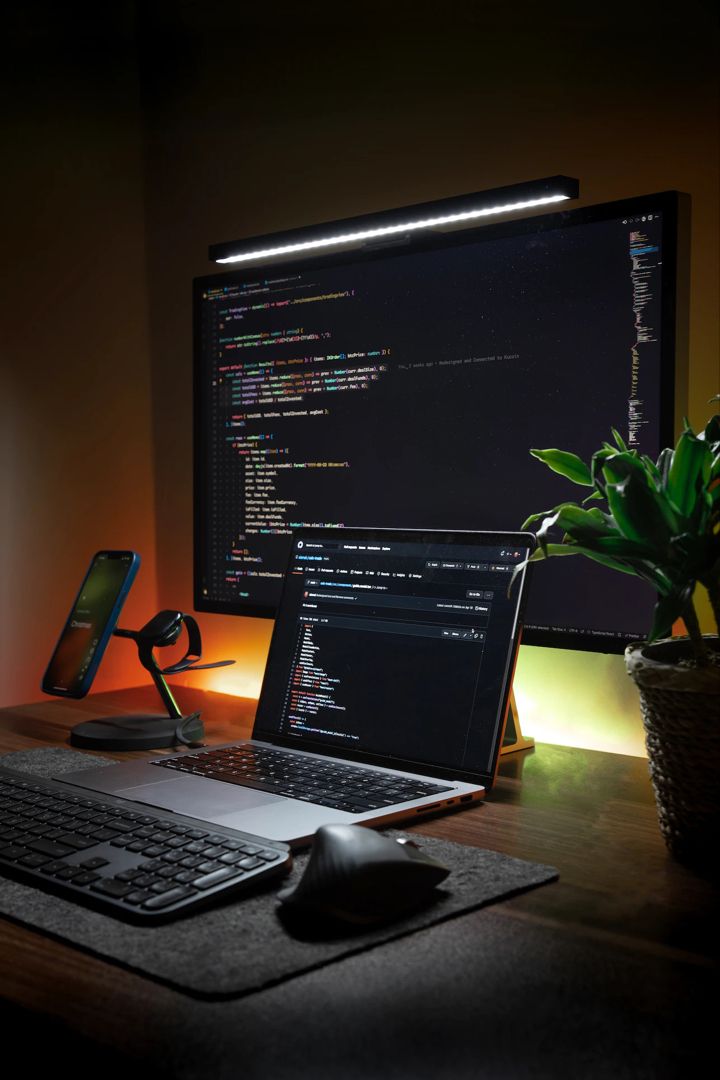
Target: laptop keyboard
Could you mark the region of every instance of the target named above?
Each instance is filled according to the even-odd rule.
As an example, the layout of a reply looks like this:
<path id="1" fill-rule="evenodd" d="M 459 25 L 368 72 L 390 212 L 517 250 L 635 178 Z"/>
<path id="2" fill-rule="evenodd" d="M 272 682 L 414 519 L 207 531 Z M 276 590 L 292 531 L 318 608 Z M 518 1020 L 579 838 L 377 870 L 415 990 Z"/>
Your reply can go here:
<path id="1" fill-rule="evenodd" d="M 34 778 L 0 767 L 0 873 L 61 893 L 66 898 L 136 922 L 164 922 L 221 900 L 258 883 L 258 879 L 287 873 L 291 864 L 288 846 L 278 843 L 155 808 L 148 814 L 138 804 L 110 796 L 97 797 L 56 781 Z"/>
<path id="2" fill-rule="evenodd" d="M 281 750 L 240 745 L 154 760 L 153 765 L 293 798 L 352 813 L 359 814 L 451 790 L 451 785 L 441 785 L 369 770 Z"/>

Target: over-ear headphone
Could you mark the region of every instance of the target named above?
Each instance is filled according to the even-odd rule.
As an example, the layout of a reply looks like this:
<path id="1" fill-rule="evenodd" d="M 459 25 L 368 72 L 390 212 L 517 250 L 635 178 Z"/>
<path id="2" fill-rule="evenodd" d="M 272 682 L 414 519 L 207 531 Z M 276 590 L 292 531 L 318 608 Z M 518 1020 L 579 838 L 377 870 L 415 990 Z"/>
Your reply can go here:
<path id="1" fill-rule="evenodd" d="M 201 636 L 198 624 L 192 616 L 177 611 L 163 610 L 150 619 L 139 631 L 115 629 L 115 636 L 129 638 L 135 641 L 138 647 L 140 661 L 147 670 L 163 675 L 180 673 L 189 670 L 209 669 L 234 664 L 234 659 L 202 664 L 198 663 L 202 655 Z M 153 653 L 154 649 L 175 644 L 180 636 L 184 624 L 188 634 L 188 646 L 183 658 L 175 663 L 163 668 L 159 664 Z"/>

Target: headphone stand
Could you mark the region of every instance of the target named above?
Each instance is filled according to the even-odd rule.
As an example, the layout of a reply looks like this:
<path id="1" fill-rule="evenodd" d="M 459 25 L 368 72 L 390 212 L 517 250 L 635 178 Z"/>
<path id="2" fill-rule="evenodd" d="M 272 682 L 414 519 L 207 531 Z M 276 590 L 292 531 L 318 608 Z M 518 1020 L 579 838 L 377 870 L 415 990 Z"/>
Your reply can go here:
<path id="1" fill-rule="evenodd" d="M 206 668 L 226 665 L 235 661 L 223 661 L 212 664 L 198 665 L 201 652 L 199 629 L 193 619 L 178 612 L 163 611 L 156 616 L 139 631 L 116 629 L 113 636 L 130 638 L 137 643 L 140 663 L 150 674 L 167 711 L 165 714 L 134 714 L 114 717 L 110 716 L 87 721 L 75 726 L 71 731 L 70 740 L 71 745 L 94 750 L 145 750 L 198 745 L 204 737 L 204 727 L 199 712 L 183 716 L 163 675 L 200 667 Z M 179 637 L 183 624 L 187 625 L 190 645 L 183 660 L 163 670 L 156 661 L 153 651 L 154 647 L 174 644 Z"/>
<path id="2" fill-rule="evenodd" d="M 189 744 L 197 744 L 204 736 L 204 728 L 198 712 L 177 720 L 162 714 L 136 714 L 114 717 L 110 716 L 85 722 L 75 726 L 71 731 L 70 740 L 71 745 L 91 750 L 119 750 L 124 751 L 169 748 L 178 746 L 178 727 Z"/>

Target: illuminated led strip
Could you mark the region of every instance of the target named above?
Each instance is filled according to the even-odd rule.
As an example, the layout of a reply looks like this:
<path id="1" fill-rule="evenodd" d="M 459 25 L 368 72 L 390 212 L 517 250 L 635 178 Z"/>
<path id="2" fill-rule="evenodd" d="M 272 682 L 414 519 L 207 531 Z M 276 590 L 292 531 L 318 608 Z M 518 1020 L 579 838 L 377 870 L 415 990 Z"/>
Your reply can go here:
<path id="1" fill-rule="evenodd" d="M 243 262 L 343 244 L 356 242 L 379 237 L 406 233 L 436 226 L 450 224 L 544 205 L 566 200 L 572 197 L 565 194 L 553 194 L 530 200 L 521 201 L 498 206 L 449 214 L 401 224 L 370 228 L 364 230 L 248 252 L 215 259 L 220 264 Z"/>

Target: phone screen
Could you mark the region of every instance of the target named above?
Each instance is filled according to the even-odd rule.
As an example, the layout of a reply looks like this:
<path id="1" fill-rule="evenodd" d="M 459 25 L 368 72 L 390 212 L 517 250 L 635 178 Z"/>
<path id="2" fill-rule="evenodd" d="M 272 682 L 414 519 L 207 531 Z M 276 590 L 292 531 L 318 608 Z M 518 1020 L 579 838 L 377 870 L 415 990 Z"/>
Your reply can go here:
<path id="1" fill-rule="evenodd" d="M 95 555 L 72 608 L 42 681 L 42 688 L 45 693 L 81 697 L 88 691 L 139 565 L 139 557 L 131 551 L 114 552 L 104 551 Z"/>

